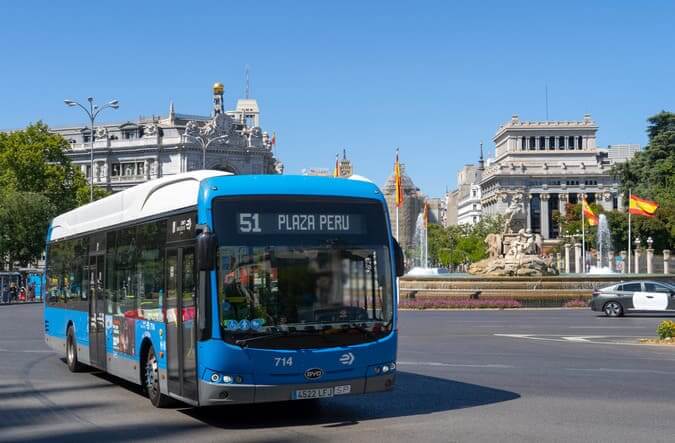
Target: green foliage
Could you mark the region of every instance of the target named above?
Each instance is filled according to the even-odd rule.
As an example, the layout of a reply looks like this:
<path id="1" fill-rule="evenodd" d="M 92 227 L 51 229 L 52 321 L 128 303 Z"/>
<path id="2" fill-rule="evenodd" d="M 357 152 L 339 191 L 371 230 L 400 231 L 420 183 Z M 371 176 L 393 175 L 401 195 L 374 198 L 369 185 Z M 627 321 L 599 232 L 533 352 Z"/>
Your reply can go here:
<path id="1" fill-rule="evenodd" d="M 675 237 L 675 113 L 663 111 L 647 119 L 649 123 L 647 130 L 649 138 L 649 144 L 630 161 L 613 167 L 612 174 L 621 181 L 621 190 L 624 194 L 627 206 L 628 190 L 641 197 L 656 201 L 660 206 L 654 218 L 636 216 L 632 217 L 633 238 L 638 236 L 643 240 L 650 236 L 654 239 L 654 248 L 658 250 L 672 248 Z"/>
<path id="2" fill-rule="evenodd" d="M 6 191 L 0 195 L 0 257 L 9 259 L 9 263 L 18 262 L 23 266 L 41 256 L 44 246 L 48 223 L 54 211 L 54 207 L 47 197 L 39 193 Z"/>
<path id="3" fill-rule="evenodd" d="M 502 216 L 487 217 L 474 225 L 456 225 L 445 228 L 439 225 L 429 225 L 428 238 L 428 245 L 429 257 L 431 264 L 445 267 L 475 262 L 487 257 L 487 246 L 484 241 L 488 234 L 501 232 Z"/>
<path id="4" fill-rule="evenodd" d="M 72 165 L 65 153 L 71 148 L 63 137 L 49 132 L 48 127 L 39 121 L 30 125 L 23 130 L 0 134 L 0 214 L 2 214 L 2 238 L 0 242 L 0 257 L 7 257 L 25 264 L 38 258 L 44 247 L 44 240 L 49 219 L 89 201 L 89 188 L 86 180 L 80 170 Z M 104 196 L 106 191 L 97 191 L 96 196 Z"/>
<path id="5" fill-rule="evenodd" d="M 668 320 L 663 320 L 658 326 L 656 331 L 658 336 L 660 339 L 673 338 L 675 335 L 675 322 Z"/>

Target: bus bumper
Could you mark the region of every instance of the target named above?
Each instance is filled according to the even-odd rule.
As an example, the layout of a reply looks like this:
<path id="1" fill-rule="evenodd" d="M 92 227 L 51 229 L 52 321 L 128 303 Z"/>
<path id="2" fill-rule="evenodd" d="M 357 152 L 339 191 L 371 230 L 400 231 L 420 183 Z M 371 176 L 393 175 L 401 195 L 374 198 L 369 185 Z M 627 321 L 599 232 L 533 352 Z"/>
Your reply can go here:
<path id="1" fill-rule="evenodd" d="M 342 387 L 343 392 L 345 386 L 350 385 L 349 394 L 334 395 L 335 397 L 387 391 L 392 389 L 395 383 L 395 372 L 390 374 L 364 378 L 317 383 L 305 384 L 273 385 L 258 385 L 234 384 L 228 385 L 211 383 L 203 380 L 199 381 L 199 406 L 231 404 L 237 404 L 271 402 L 289 401 L 293 399 L 295 392 L 299 390 Z"/>

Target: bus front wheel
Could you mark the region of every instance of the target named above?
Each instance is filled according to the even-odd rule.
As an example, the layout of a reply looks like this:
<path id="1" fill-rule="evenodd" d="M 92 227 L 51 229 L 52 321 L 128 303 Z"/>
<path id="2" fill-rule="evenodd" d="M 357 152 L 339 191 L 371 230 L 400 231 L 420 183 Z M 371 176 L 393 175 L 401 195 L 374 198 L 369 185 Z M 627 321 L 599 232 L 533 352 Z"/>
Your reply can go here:
<path id="1" fill-rule="evenodd" d="M 169 397 L 161 393 L 159 379 L 159 369 L 158 362 L 153 347 L 149 346 L 147 354 L 145 368 L 144 373 L 145 371 L 145 388 L 152 405 L 158 408 L 168 407 L 171 403 L 171 402 Z"/>
<path id="2" fill-rule="evenodd" d="M 68 368 L 72 372 L 78 372 L 82 370 L 82 364 L 78 361 L 77 354 L 77 347 L 75 337 L 74 330 L 72 326 L 70 326 L 67 331 L 66 346 L 66 360 Z"/>

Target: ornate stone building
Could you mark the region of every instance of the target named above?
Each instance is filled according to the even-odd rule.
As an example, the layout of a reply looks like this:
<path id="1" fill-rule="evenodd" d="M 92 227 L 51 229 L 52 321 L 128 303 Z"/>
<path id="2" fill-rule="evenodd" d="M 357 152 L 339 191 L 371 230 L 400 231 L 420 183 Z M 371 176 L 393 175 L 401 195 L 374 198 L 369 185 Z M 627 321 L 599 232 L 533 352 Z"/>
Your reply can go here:
<path id="1" fill-rule="evenodd" d="M 425 199 L 419 189 L 405 172 L 405 165 L 401 164 L 401 179 L 404 195 L 403 205 L 399 208 L 399 236 L 397 239 L 403 248 L 408 248 L 412 247 L 413 240 L 417 218 L 423 209 Z M 395 180 L 393 173 L 387 180 L 382 189 L 385 198 L 388 206 L 389 214 L 392 226 L 392 231 L 396 236 L 396 225 Z"/>
<path id="2" fill-rule="evenodd" d="M 596 134 L 598 126 L 587 113 L 581 121 L 521 121 L 515 114 L 510 121 L 499 128 L 493 139 L 496 146 L 495 158 L 485 169 L 480 182 L 482 211 L 484 215 L 503 214 L 515 199 L 521 199 L 524 204 L 524 214 L 517 222 L 519 227 L 532 229 L 533 233 L 540 233 L 544 239 L 554 239 L 560 236 L 559 227 L 553 220 L 554 211 L 565 213 L 567 203 L 576 203 L 584 196 L 591 202 L 598 202 L 605 210 L 622 209 L 622 199 L 618 192 L 618 183 L 609 173 L 611 162 L 606 151 L 596 148 Z"/>
<path id="3" fill-rule="evenodd" d="M 271 174 L 283 172 L 283 166 L 273 155 L 274 138 L 260 129 L 260 114 L 257 101 L 253 99 L 239 99 L 234 111 L 223 111 L 223 85 L 217 82 L 213 88 L 213 110 L 211 116 L 190 115 L 177 113 L 171 103 L 167 117 L 154 116 L 120 124 L 97 125 L 94 136 L 94 164 L 93 179 L 96 186 L 104 187 L 112 191 L 119 191 L 147 180 L 202 168 L 204 153 L 206 168 L 222 170 L 238 174 Z M 87 177 L 91 177 L 90 165 L 91 133 L 89 127 L 64 127 L 50 129 L 70 141 L 71 150 L 68 154 L 73 163 L 80 166 Z M 205 154 L 203 146 L 207 147 Z"/>

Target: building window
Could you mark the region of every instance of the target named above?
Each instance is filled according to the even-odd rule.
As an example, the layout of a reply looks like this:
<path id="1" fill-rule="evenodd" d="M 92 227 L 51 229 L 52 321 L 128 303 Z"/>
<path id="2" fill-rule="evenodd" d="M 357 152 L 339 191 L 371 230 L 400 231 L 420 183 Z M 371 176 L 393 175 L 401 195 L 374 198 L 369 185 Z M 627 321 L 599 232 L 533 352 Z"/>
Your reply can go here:
<path id="1" fill-rule="evenodd" d="M 120 176 L 120 164 L 118 163 L 113 163 L 111 166 L 111 176 L 116 177 Z"/>
<path id="2" fill-rule="evenodd" d="M 526 138 L 523 136 L 521 139 L 521 150 L 525 150 L 526 148 Z"/>
<path id="3" fill-rule="evenodd" d="M 577 149 L 579 150 L 583 149 L 583 137 L 581 136 L 578 137 L 578 142 Z"/>
<path id="4" fill-rule="evenodd" d="M 531 136 L 529 139 L 529 150 L 535 150 L 535 146 L 536 140 L 534 136 Z"/>
<path id="5" fill-rule="evenodd" d="M 558 146 L 560 149 L 564 149 L 565 147 L 565 138 L 564 136 L 560 136 L 558 140 Z"/>
<path id="6" fill-rule="evenodd" d="M 549 139 L 549 150 L 554 150 L 555 148 L 555 138 L 554 136 L 550 136 Z"/>
<path id="7" fill-rule="evenodd" d="M 123 139 L 128 140 L 134 139 L 137 138 L 137 134 L 138 134 L 136 129 L 133 129 L 129 130 L 123 130 L 122 133 Z"/>
<path id="8" fill-rule="evenodd" d="M 477 191 L 475 190 L 472 191 L 472 196 L 475 197 L 476 197 L 477 193 Z"/>
<path id="9" fill-rule="evenodd" d="M 86 178 L 91 178 L 91 165 L 86 165 L 85 168 L 85 174 Z"/>
<path id="10" fill-rule="evenodd" d="M 574 136 L 570 136 L 568 137 L 569 143 L 569 149 L 574 149 L 575 147 L 575 138 Z"/>
<path id="11" fill-rule="evenodd" d="M 530 200 L 530 225 L 533 233 L 541 233 L 541 217 L 540 215 L 541 211 L 540 196 L 535 194 Z"/>
<path id="12" fill-rule="evenodd" d="M 613 195 L 612 201 L 612 206 L 613 210 L 618 210 L 618 199 L 616 195 Z"/>
<path id="13" fill-rule="evenodd" d="M 539 150 L 545 150 L 545 138 L 544 136 L 540 136 L 539 139 Z"/>
<path id="14" fill-rule="evenodd" d="M 83 137 L 83 143 L 88 143 L 92 140 L 91 139 L 90 135 L 86 134 L 84 134 Z"/>

